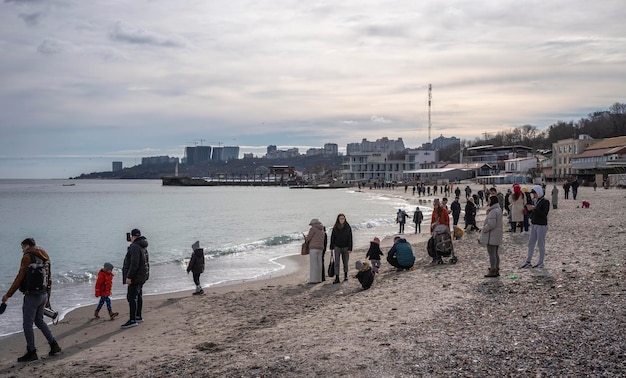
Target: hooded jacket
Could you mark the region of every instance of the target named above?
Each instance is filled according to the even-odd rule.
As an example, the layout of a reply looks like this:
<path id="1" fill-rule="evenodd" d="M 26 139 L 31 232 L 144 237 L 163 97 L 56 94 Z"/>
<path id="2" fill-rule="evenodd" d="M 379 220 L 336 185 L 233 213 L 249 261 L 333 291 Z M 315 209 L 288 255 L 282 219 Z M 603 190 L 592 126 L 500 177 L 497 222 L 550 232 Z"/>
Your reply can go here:
<path id="1" fill-rule="evenodd" d="M 547 219 L 550 208 L 550 204 L 549 200 L 545 199 L 543 190 L 540 185 L 536 185 L 531 188 L 537 193 L 537 198 L 532 201 L 535 207 L 530 213 L 530 220 L 533 225 L 547 225 Z"/>
<path id="2" fill-rule="evenodd" d="M 25 278 L 28 267 L 31 263 L 31 254 L 36 256 L 43 260 L 49 261 L 50 259 L 46 251 L 42 247 L 34 246 L 30 247 L 24 251 L 20 264 L 20 268 L 10 288 L 6 293 L 7 297 L 11 297 L 18 289 L 24 293 L 25 295 L 30 294 L 43 294 L 41 293 L 34 293 L 24 292 L 21 287 L 22 283 Z M 47 293 L 50 294 L 50 291 L 52 282 L 51 275 L 51 271 L 48 271 L 47 278 Z"/>
<path id="3" fill-rule="evenodd" d="M 325 237 L 324 226 L 320 223 L 313 223 L 305 239 L 309 244 L 309 248 L 312 249 L 323 251 L 325 247 L 325 240 L 324 235 Z"/>
<path id="4" fill-rule="evenodd" d="M 131 284 L 143 284 L 149 279 L 149 258 L 147 249 L 148 245 L 147 239 L 143 236 L 139 236 L 135 241 L 131 243 L 127 250 L 127 253 L 124 260 L 122 272 L 123 283 L 125 284 L 127 278 L 131 279 Z"/>
<path id="5" fill-rule="evenodd" d="M 204 251 L 202 248 L 198 248 L 193 251 L 189 262 L 186 270 L 188 273 L 192 272 L 195 274 L 200 274 L 204 272 L 205 264 L 205 260 Z"/>
<path id="6" fill-rule="evenodd" d="M 100 269 L 95 286 L 95 297 L 106 297 L 111 296 L 112 290 L 112 284 L 114 273 L 103 270 L 105 269 Z"/>

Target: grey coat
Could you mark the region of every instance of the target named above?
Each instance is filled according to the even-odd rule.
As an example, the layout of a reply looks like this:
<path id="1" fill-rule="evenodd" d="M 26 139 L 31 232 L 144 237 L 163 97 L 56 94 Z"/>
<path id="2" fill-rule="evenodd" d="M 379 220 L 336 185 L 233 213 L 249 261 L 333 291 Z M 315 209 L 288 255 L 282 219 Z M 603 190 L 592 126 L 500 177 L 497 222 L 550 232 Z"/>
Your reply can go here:
<path id="1" fill-rule="evenodd" d="M 481 244 L 498 246 L 502 244 L 503 236 L 503 220 L 502 211 L 500 208 L 499 204 L 493 204 L 488 210 L 481 233 L 479 237 L 479 240 Z"/>

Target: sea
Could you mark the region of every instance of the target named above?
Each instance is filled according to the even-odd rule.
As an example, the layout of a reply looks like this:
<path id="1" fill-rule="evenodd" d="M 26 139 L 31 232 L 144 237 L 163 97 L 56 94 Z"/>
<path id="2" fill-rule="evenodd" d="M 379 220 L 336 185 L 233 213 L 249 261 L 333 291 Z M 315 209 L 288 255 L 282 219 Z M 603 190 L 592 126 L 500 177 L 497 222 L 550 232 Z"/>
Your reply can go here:
<path id="1" fill-rule="evenodd" d="M 122 284 L 121 268 L 127 248 L 126 233 L 137 227 L 147 239 L 151 266 L 150 278 L 144 287 L 144 295 L 194 290 L 192 278 L 186 274 L 186 267 L 192 252 L 191 245 L 197 240 L 205 251 L 206 267 L 200 283 L 205 287 L 235 283 L 285 274 L 285 267 L 280 258 L 300 254 L 300 246 L 311 218 L 318 218 L 330 231 L 339 213 L 344 213 L 353 230 L 355 248 L 367 247 L 374 236 L 382 237 L 396 232 L 395 215 L 398 209 L 403 207 L 411 216 L 416 207 L 400 198 L 367 189 L 291 189 L 287 187 L 183 187 L 163 186 L 160 180 L 0 180 L 0 294 L 5 295 L 16 276 L 22 255 L 20 242 L 27 237 L 31 237 L 50 254 L 53 279 L 51 305 L 62 317 L 73 309 L 84 306 L 96 306 L 98 301 L 94 294 L 94 286 L 98 271 L 106 261 L 115 265 L 112 299 L 125 298 L 126 287 Z M 7 301 L 7 311 L 0 316 L 0 336 L 20 332 L 22 296 L 19 291 Z M 123 316 L 128 311 L 125 307 L 116 309 Z M 423 207 L 426 218 L 431 208 Z"/>

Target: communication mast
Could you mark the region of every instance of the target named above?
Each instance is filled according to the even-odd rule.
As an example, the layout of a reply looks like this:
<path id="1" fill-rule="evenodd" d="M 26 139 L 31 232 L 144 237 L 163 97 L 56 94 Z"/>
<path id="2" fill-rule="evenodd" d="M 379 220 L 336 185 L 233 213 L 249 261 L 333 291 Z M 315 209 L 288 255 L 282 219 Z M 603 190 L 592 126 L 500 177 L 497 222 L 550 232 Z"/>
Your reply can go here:
<path id="1" fill-rule="evenodd" d="M 428 97 L 428 142 L 430 145 L 431 141 L 431 125 L 432 127 L 431 120 L 431 111 L 432 91 L 432 86 L 433 85 L 429 84 Z"/>

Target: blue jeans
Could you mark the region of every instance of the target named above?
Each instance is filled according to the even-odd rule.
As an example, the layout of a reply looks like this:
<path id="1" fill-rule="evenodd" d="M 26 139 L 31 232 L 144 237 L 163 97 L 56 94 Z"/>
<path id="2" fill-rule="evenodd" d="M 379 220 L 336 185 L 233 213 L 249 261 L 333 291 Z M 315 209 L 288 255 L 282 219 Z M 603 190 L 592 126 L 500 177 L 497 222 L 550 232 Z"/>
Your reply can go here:
<path id="1" fill-rule="evenodd" d="M 48 298 L 46 293 L 42 294 L 30 294 L 24 295 L 23 309 L 23 329 L 28 351 L 36 351 L 33 324 L 42 331 L 48 342 L 52 344 L 55 340 L 49 328 L 43 319 L 43 310 Z"/>

